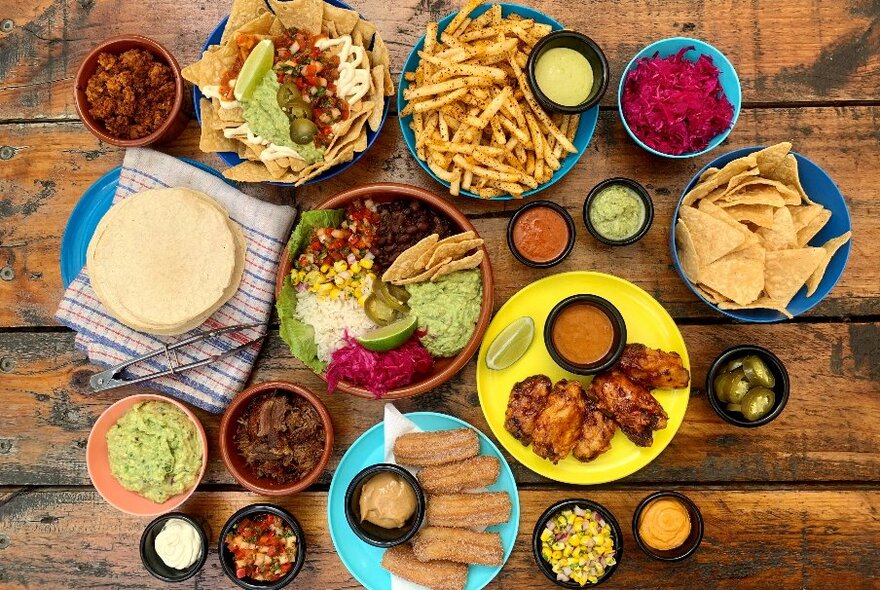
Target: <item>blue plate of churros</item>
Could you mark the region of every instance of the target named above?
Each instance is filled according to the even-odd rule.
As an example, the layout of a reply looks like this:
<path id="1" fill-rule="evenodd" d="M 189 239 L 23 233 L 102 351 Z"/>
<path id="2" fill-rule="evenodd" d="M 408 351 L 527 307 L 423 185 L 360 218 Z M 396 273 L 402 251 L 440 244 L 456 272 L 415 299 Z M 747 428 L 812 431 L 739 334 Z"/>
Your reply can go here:
<path id="1" fill-rule="evenodd" d="M 520 505 L 514 476 L 500 451 L 487 436 L 466 422 L 448 415 L 430 412 L 415 412 L 403 415 L 429 436 L 406 434 L 395 442 L 395 457 L 398 463 L 415 472 L 425 492 L 429 509 L 424 525 L 410 542 L 387 550 L 367 544 L 352 531 L 345 514 L 345 494 L 350 481 L 364 468 L 385 461 L 385 423 L 381 422 L 368 430 L 356 440 L 342 458 L 331 483 L 327 511 L 331 537 L 338 555 L 353 577 L 368 590 L 385 590 L 436 585 L 441 577 L 445 586 L 481 590 L 495 578 L 510 555 L 518 532 Z M 463 436 L 462 429 L 467 429 L 477 436 Z M 486 494 L 476 501 L 471 494 Z M 412 457 L 412 462 L 430 466 L 411 465 L 408 457 Z M 456 431 L 447 437 L 442 431 Z"/>

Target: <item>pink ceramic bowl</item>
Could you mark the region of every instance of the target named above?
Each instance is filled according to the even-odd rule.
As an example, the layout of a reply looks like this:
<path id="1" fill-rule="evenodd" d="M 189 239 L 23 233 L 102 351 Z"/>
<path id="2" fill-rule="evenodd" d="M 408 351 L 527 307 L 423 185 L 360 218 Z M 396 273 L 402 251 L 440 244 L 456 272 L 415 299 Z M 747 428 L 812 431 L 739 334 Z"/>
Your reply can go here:
<path id="1" fill-rule="evenodd" d="M 208 451 L 207 439 L 203 426 L 191 410 L 178 401 L 158 394 L 135 394 L 118 401 L 104 411 L 93 426 L 89 436 L 86 452 L 88 473 L 95 488 L 108 503 L 123 512 L 138 516 L 155 516 L 173 510 L 186 501 L 196 488 L 204 475 L 207 463 Z M 203 459 L 202 466 L 195 483 L 190 490 L 172 497 L 163 503 L 158 504 L 124 488 L 111 473 L 109 464 L 106 437 L 108 430 L 135 404 L 148 401 L 161 401 L 175 405 L 187 415 L 196 427 L 202 446 Z"/>

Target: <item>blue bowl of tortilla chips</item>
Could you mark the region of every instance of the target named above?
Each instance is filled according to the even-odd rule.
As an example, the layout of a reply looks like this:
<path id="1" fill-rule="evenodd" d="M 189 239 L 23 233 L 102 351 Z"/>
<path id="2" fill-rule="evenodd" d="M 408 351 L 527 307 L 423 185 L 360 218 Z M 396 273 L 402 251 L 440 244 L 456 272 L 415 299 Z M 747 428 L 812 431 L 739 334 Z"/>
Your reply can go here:
<path id="1" fill-rule="evenodd" d="M 363 150 L 354 151 L 352 159 L 334 165 L 319 174 L 301 182 L 291 182 L 257 179 L 253 180 L 280 186 L 305 186 L 320 183 L 333 177 L 347 169 L 359 160 L 376 141 L 387 117 L 393 93 L 393 87 L 389 73 L 385 80 L 384 98 L 380 113 L 370 117 L 370 122 L 366 127 L 366 146 Z M 239 5 L 240 13 L 223 19 L 211 33 L 203 45 L 201 55 L 211 46 L 220 44 L 230 19 L 235 16 L 234 26 L 236 30 L 268 8 L 271 12 L 275 1 L 252 0 Z M 377 33 L 373 38 L 365 43 L 368 50 L 382 53 L 385 66 L 388 62 L 387 48 Z M 246 162 L 236 151 L 216 151 L 217 155 L 231 168 Z M 193 84 L 193 101 L 195 113 L 200 125 L 204 124 L 200 99 L 205 98 L 197 85 Z M 309 0 L 309 4 L 325 4 L 338 9 L 353 11 L 352 7 L 339 0 L 325 0 L 321 2 Z M 368 22 L 367 27 L 376 30 Z M 251 181 L 242 178 L 237 180 Z"/>
<path id="2" fill-rule="evenodd" d="M 784 143 L 766 148 L 759 146 L 738 149 L 716 158 L 699 171 L 685 188 L 674 213 L 669 243 L 674 266 L 685 283 L 697 297 L 724 315 L 744 322 L 767 323 L 789 319 L 809 311 L 825 298 L 842 276 L 851 248 L 851 221 L 844 197 L 829 175 L 816 164 L 801 154 L 790 152 L 791 144 Z M 762 281 L 757 301 L 745 302 L 759 291 L 756 285 L 749 294 L 736 292 L 762 266 Z M 737 232 L 747 239 L 738 244 Z M 765 216 L 768 206 L 772 211 L 771 217 Z M 767 194 L 772 187 L 779 195 Z M 755 237 L 749 239 L 743 228 Z M 753 153 L 756 160 L 747 160 Z"/>

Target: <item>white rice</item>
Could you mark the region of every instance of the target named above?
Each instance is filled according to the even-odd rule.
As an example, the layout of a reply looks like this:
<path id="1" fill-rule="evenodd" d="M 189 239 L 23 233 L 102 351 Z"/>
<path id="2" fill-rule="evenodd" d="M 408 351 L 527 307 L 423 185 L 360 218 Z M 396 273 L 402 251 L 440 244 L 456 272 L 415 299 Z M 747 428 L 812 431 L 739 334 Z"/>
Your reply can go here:
<path id="1" fill-rule="evenodd" d="M 378 326 L 370 320 L 362 308 L 353 297 L 339 298 L 335 300 L 328 298 L 320 298 L 314 293 L 307 291 L 299 291 L 297 297 L 296 318 L 314 328 L 318 354 L 320 361 L 329 362 L 332 353 L 344 345 L 343 335 L 347 331 L 350 336 L 357 337 Z"/>

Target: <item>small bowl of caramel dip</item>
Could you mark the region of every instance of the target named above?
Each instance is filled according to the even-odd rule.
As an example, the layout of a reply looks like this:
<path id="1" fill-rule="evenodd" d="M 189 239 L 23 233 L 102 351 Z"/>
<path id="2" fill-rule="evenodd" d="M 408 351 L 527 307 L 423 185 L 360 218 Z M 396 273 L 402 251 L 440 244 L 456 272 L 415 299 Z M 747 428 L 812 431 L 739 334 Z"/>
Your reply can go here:
<path id="1" fill-rule="evenodd" d="M 625 347 L 627 338 L 626 325 L 622 316 L 616 307 L 604 298 L 590 294 L 577 294 L 569 297 L 559 302 L 551 311 L 545 323 L 544 334 L 545 344 L 550 355 L 559 366 L 570 372 L 581 375 L 592 375 L 611 368 L 619 359 Z"/>
<path id="2" fill-rule="evenodd" d="M 415 535 L 424 520 L 426 506 L 424 494 L 416 478 L 405 469 L 395 464 L 381 463 L 367 467 L 356 475 L 349 484 L 345 496 L 345 506 L 346 518 L 353 531 L 360 539 L 373 546 L 387 548 L 407 542 Z"/>
<path id="3" fill-rule="evenodd" d="M 697 549 L 702 541 L 704 524 L 700 510 L 692 500 L 681 493 L 670 491 L 660 491 L 647 496 L 638 506 L 633 517 L 633 534 L 638 545 L 648 556 L 661 561 L 679 561 L 690 557 Z"/>

